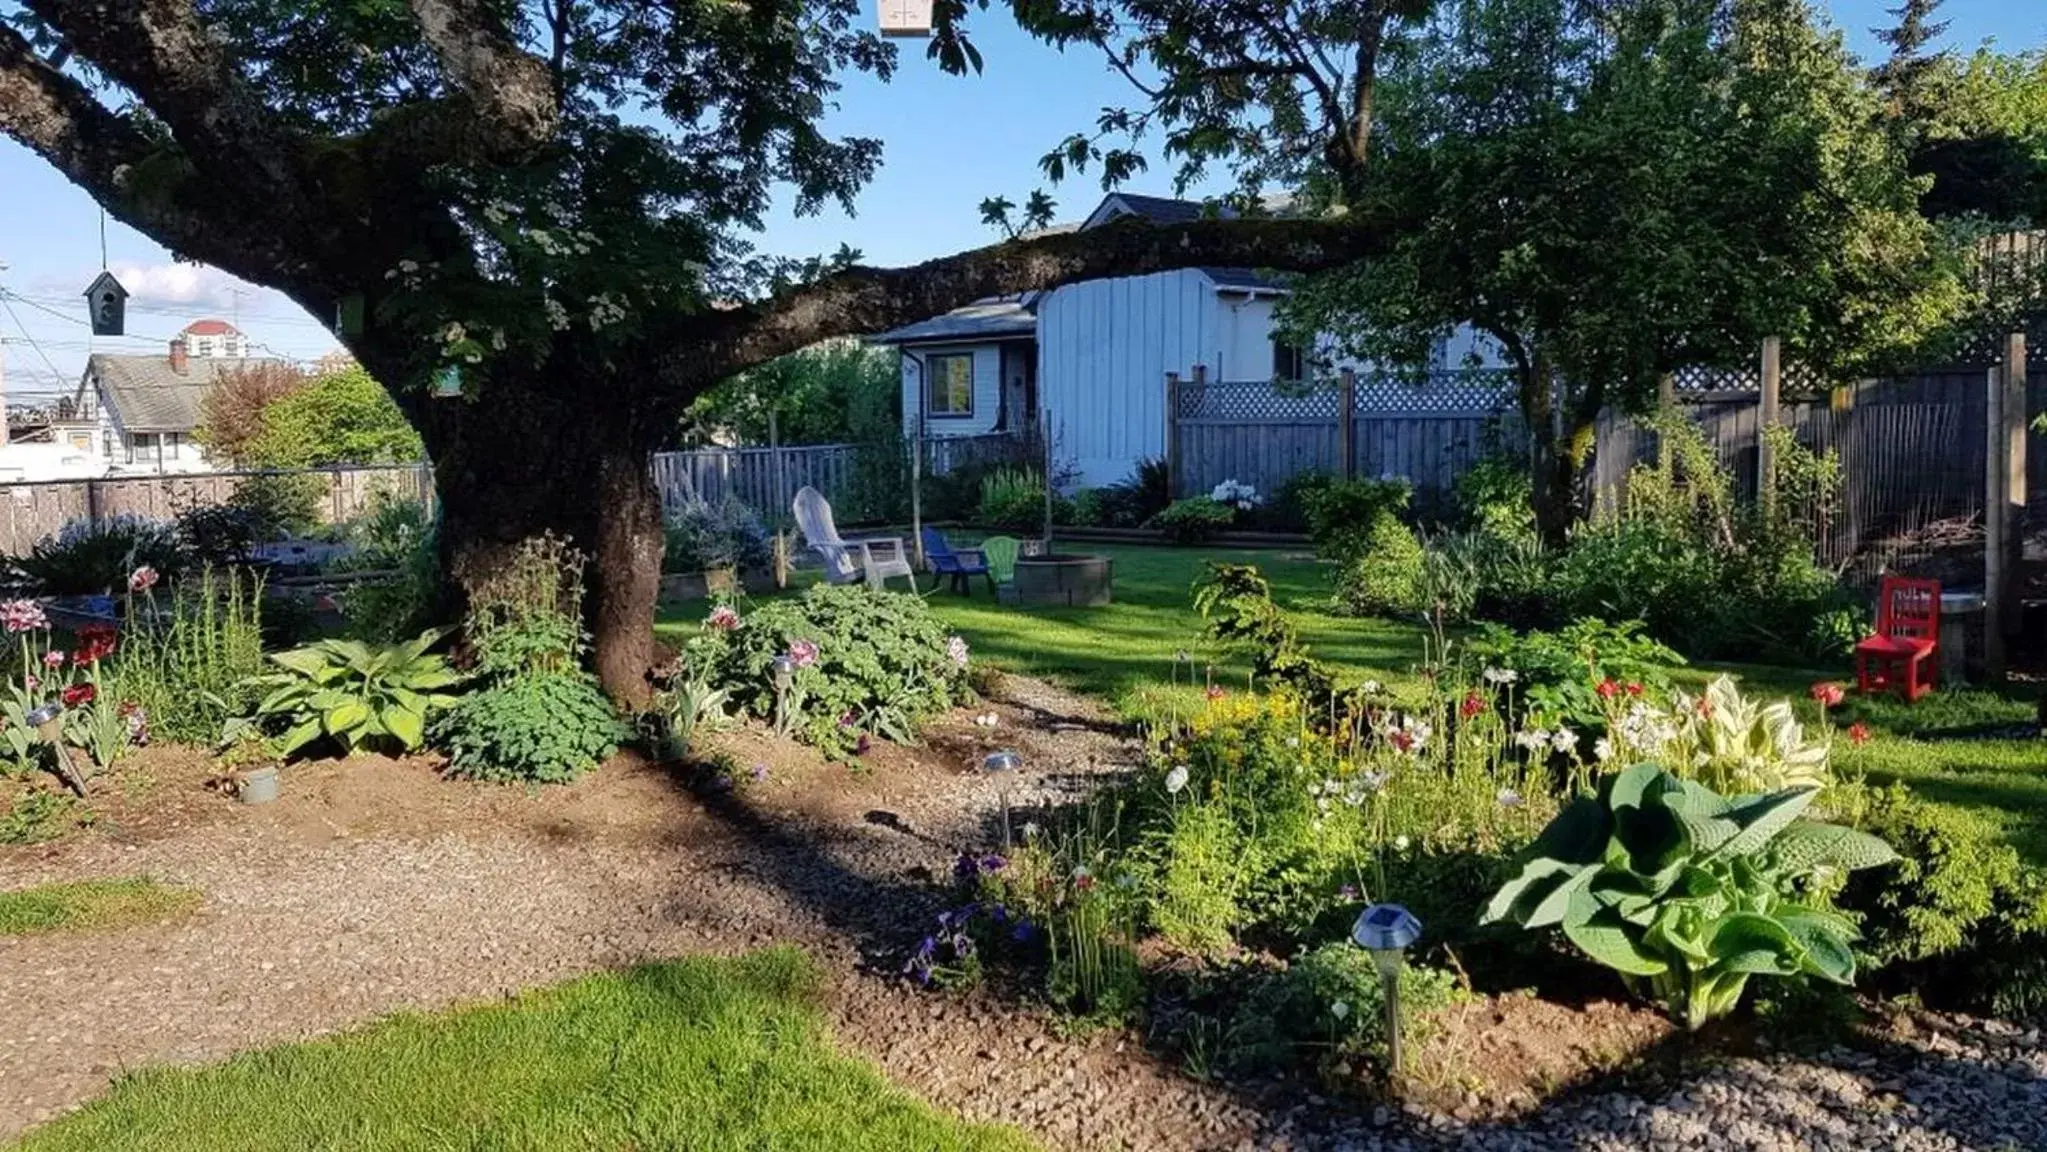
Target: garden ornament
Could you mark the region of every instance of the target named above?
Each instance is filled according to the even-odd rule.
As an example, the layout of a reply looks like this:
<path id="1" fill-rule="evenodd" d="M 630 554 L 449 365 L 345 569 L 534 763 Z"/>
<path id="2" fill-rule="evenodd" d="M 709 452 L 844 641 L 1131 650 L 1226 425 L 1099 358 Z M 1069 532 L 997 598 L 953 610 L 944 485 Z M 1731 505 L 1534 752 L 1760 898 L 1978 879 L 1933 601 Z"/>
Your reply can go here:
<path id="1" fill-rule="evenodd" d="M 1353 942 L 1369 952 L 1383 982 L 1388 1042 L 1388 1065 L 1390 1073 L 1397 1075 L 1401 1066 L 1401 1042 L 1399 1012 L 1399 982 L 1407 949 L 1419 939 L 1422 929 L 1420 921 L 1403 906 L 1395 904 L 1375 904 L 1366 908 L 1356 921 L 1352 935 Z"/>
<path id="2" fill-rule="evenodd" d="M 1022 760 L 1019 754 L 1012 750 L 1001 750 L 988 754 L 982 761 L 982 770 L 997 777 L 999 788 L 1004 850 L 1013 847 L 1009 797 L 1010 783 L 1021 769 Z"/>

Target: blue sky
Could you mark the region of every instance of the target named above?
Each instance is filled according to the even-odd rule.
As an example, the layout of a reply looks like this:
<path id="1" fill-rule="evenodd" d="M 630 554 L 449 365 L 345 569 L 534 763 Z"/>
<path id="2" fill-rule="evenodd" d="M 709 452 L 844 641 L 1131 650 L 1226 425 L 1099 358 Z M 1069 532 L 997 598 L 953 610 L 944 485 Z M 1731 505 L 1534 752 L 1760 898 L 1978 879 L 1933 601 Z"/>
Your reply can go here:
<path id="1" fill-rule="evenodd" d="M 904 264 L 987 243 L 995 238 L 979 221 L 976 206 L 982 197 L 1003 193 L 1018 201 L 1040 182 L 1035 160 L 1065 135 L 1089 125 L 1102 106 L 1126 101 L 1125 84 L 1090 54 L 1060 54 L 1020 34 L 999 14 L 980 15 L 975 36 L 987 63 L 980 77 L 950 78 L 923 57 L 920 42 L 903 42 L 903 67 L 890 85 L 863 78 L 850 84 L 829 124 L 838 133 L 879 136 L 886 144 L 884 167 L 850 218 L 835 210 L 804 220 L 778 210 L 757 242 L 766 251 L 796 256 L 827 252 L 844 242 L 862 250 L 870 263 Z M 132 293 L 127 340 L 91 342 L 79 294 L 100 268 L 100 213 L 93 201 L 24 149 L 0 137 L 0 264 L 0 284 L 25 298 L 0 309 L 0 336 L 9 400 L 21 401 L 74 386 L 88 351 L 156 349 L 189 320 L 205 316 L 236 318 L 254 343 L 279 355 L 311 359 L 334 346 L 323 325 L 277 294 L 202 266 L 175 264 L 164 249 L 115 221 L 106 224 L 106 259 Z M 1950 45 L 1968 50 L 1988 38 L 2009 50 L 2047 41 L 2047 15 L 2022 0 L 1949 0 L 1943 9 Z M 1876 54 L 1869 27 L 1891 23 L 1883 10 L 1897 0 L 1824 0 L 1858 52 Z M 1064 219 L 1083 215 L 1099 197 L 1098 187 L 1085 178 L 1054 190 Z M 1133 190 L 1169 193 L 1170 173 L 1162 166 L 1131 184 Z"/>

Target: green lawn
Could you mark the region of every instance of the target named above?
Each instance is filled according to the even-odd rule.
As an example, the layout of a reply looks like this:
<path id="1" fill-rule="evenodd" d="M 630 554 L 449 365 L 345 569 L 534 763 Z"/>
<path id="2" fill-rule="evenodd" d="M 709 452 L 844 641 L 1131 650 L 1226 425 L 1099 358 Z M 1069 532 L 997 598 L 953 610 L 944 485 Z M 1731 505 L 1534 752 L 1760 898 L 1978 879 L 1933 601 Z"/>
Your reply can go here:
<path id="1" fill-rule="evenodd" d="M 58 883 L 10 892 L 0 892 L 0 938 L 51 933 L 113 929 L 174 919 L 199 906 L 201 894 L 191 889 L 139 878 Z"/>
<path id="2" fill-rule="evenodd" d="M 147 1071 L 122 1078 L 106 1098 L 27 1135 L 18 1152 L 130 1148 L 177 1152 L 469 1149 L 500 1152 L 653 1149 L 723 1150 L 830 1149 L 839 1152 L 1026 1151 L 1037 1146 L 1018 1132 L 952 1121 L 894 1088 L 868 1067 L 830 1051 L 812 1003 L 819 980 L 810 960 L 794 950 L 778 949 L 735 960 L 703 958 L 596 976 L 484 1007 L 397 1017 L 356 1033 L 244 1055 L 208 1069 Z"/>

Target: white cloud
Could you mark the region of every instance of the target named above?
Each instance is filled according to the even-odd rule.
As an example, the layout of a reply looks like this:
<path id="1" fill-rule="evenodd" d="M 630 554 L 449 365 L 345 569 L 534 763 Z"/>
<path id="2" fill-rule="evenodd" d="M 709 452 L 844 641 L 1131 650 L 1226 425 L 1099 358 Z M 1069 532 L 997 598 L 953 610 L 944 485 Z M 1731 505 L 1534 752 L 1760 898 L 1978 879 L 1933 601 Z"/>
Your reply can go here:
<path id="1" fill-rule="evenodd" d="M 138 265 L 117 263 L 110 268 L 114 276 L 129 291 L 131 305 L 168 306 L 191 309 L 196 312 L 214 311 L 228 313 L 235 309 L 237 291 L 244 303 L 251 302 L 261 295 L 270 295 L 266 291 L 219 270 L 205 265 L 181 263 Z"/>

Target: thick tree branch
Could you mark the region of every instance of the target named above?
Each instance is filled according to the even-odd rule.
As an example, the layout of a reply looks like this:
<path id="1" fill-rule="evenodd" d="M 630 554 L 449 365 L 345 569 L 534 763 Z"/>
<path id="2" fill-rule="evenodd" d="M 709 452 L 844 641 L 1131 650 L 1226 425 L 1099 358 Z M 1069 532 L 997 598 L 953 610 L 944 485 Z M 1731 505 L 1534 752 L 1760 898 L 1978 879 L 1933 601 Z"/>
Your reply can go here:
<path id="1" fill-rule="evenodd" d="M 101 202 L 121 198 L 121 171 L 146 156 L 151 146 L 127 121 L 102 105 L 83 85 L 42 60 L 24 37 L 11 27 L 0 22 L 0 131 L 24 144 Z"/>
<path id="2" fill-rule="evenodd" d="M 476 111 L 474 125 L 494 151 L 516 151 L 550 140 L 559 122 L 555 77 L 547 62 L 519 48 L 488 6 L 478 0 L 408 0 L 423 35 L 440 60 L 450 85 L 465 95 Z"/>
<path id="3" fill-rule="evenodd" d="M 290 169 L 296 143 L 277 123 L 202 22 L 190 0 L 135 0 L 112 4 L 101 0 L 25 0 L 25 5 L 62 33 L 68 43 L 130 91 L 144 96 L 147 107 L 169 127 L 195 165 L 214 178 L 270 196 L 290 196 L 296 191 Z"/>
<path id="4" fill-rule="evenodd" d="M 937 315 L 981 298 L 1045 289 L 1092 279 L 1135 276 L 1204 264 L 1313 271 L 1349 263 L 1382 251 L 1390 231 L 1356 214 L 1340 220 L 1219 220 L 1160 227 L 1129 220 L 1098 229 L 1004 243 L 900 269 L 853 268 L 757 305 L 701 318 L 688 346 L 662 364 L 659 384 L 666 393 L 687 395 L 733 373 L 834 336 L 870 334 Z"/>

